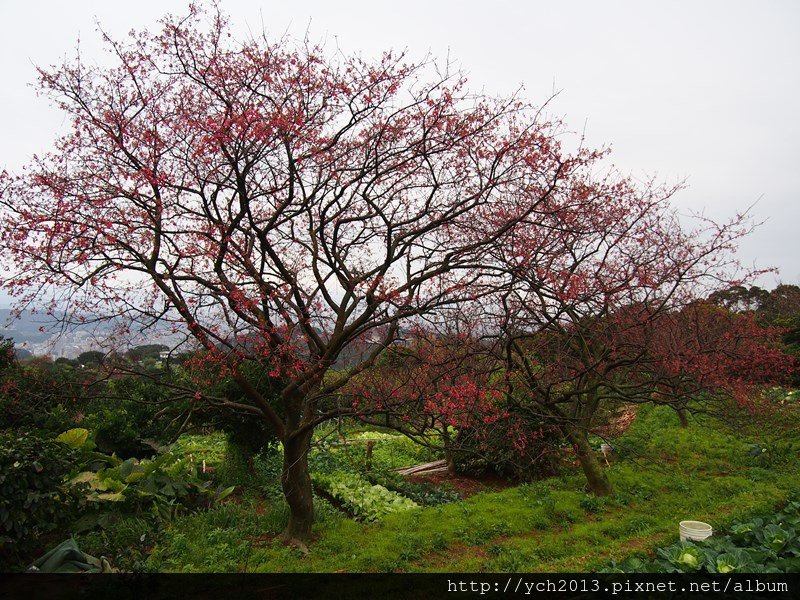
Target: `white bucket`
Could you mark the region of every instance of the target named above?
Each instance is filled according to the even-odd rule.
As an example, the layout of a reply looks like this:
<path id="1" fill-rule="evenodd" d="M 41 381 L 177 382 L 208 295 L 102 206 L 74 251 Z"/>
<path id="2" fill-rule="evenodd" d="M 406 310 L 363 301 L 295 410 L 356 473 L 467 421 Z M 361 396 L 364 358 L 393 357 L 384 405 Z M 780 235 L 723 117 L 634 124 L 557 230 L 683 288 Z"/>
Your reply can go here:
<path id="1" fill-rule="evenodd" d="M 696 541 L 701 541 L 706 539 L 713 534 L 713 530 L 710 524 L 697 521 L 681 521 L 679 524 L 679 533 L 681 542 L 689 540 Z"/>

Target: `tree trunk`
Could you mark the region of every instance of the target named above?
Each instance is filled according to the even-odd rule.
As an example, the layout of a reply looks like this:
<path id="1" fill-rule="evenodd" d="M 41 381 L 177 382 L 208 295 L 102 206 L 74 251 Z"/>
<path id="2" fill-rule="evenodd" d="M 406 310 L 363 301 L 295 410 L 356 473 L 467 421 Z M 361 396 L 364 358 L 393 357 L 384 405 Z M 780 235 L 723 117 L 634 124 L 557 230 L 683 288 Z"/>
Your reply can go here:
<path id="1" fill-rule="evenodd" d="M 681 427 L 684 428 L 688 427 L 689 423 L 687 410 L 683 407 L 676 409 Z"/>
<path id="2" fill-rule="evenodd" d="M 446 462 L 448 475 L 455 476 L 457 473 L 455 458 L 451 437 L 446 425 L 444 425 L 444 429 L 442 431 L 442 437 Z"/>
<path id="3" fill-rule="evenodd" d="M 612 487 L 594 451 L 590 445 L 585 430 L 575 430 L 567 432 L 568 438 L 573 444 L 575 448 L 578 460 L 588 481 L 589 487 L 592 493 L 597 496 L 606 496 L 612 493 Z"/>
<path id="4" fill-rule="evenodd" d="M 457 475 L 457 468 L 454 456 L 453 450 L 449 447 L 445 449 L 445 457 L 446 461 L 447 471 L 449 475 L 453 476 Z"/>
<path id="5" fill-rule="evenodd" d="M 366 450 L 365 469 L 367 472 L 371 471 L 372 465 L 372 460 L 373 450 L 376 443 L 374 440 L 368 440 Z"/>
<path id="6" fill-rule="evenodd" d="M 284 457 L 281 481 L 284 496 L 290 512 L 288 524 L 282 536 L 286 541 L 303 547 L 310 538 L 313 521 L 313 502 L 312 485 L 308 467 L 308 455 L 312 433 L 297 435 L 284 444 Z"/>

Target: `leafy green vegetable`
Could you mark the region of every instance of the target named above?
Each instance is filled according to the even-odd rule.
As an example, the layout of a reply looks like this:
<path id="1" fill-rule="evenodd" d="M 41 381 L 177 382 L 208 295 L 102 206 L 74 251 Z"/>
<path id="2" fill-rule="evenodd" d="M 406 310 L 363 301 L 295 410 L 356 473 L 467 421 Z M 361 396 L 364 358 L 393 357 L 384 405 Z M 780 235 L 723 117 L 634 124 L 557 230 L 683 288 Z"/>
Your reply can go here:
<path id="1" fill-rule="evenodd" d="M 758 536 L 769 549 L 777 553 L 781 551 L 788 542 L 790 534 L 780 526 L 775 524 L 768 524 L 763 530 L 759 536 Z"/>
<path id="2" fill-rule="evenodd" d="M 800 531 L 800 502 L 794 497 L 781 512 L 733 524 L 728 535 L 714 536 L 701 542 L 675 544 L 658 550 L 655 561 L 641 561 L 630 559 L 619 563 L 612 559 L 604 572 L 688 572 L 697 571 L 713 573 L 752 572 L 797 572 L 800 568 L 800 541 L 797 536 Z"/>
<path id="3" fill-rule="evenodd" d="M 198 469 L 198 462 L 191 457 L 167 450 L 151 459 L 134 459 L 97 461 L 94 452 L 86 454 L 86 465 L 91 467 L 72 476 L 67 483 L 71 486 L 83 486 L 86 500 L 93 502 L 124 502 L 131 508 L 140 509 L 150 506 L 155 514 L 160 516 L 171 515 L 181 507 L 196 508 L 206 507 L 227 497 L 234 491 L 234 487 L 215 486 L 211 481 L 201 478 Z"/>
<path id="4" fill-rule="evenodd" d="M 689 543 L 684 543 L 665 549 L 659 550 L 658 556 L 664 559 L 678 571 L 683 572 L 690 572 L 698 570 L 702 565 L 704 561 L 704 556 L 700 549 Z"/>
<path id="5" fill-rule="evenodd" d="M 337 500 L 343 503 L 348 510 L 359 519 L 367 521 L 374 521 L 390 513 L 417 508 L 418 504 L 411 500 L 393 492 L 380 485 L 373 485 L 356 474 L 344 472 L 336 472 L 332 474 L 315 476 L 315 482 Z"/>
<path id="6" fill-rule="evenodd" d="M 717 556 L 714 565 L 715 571 L 719 573 L 742 572 L 747 572 L 752 565 L 752 561 L 749 555 L 744 550 L 736 549 L 730 552 L 722 553 Z"/>

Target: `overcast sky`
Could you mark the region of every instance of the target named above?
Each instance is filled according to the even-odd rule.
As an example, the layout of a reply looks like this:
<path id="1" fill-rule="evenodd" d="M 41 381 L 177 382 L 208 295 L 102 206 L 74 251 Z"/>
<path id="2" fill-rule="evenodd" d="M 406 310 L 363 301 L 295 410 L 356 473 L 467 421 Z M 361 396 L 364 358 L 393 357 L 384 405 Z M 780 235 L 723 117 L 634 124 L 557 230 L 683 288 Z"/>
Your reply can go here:
<path id="1" fill-rule="evenodd" d="M 301 36 L 308 30 L 313 40 L 326 40 L 328 46 L 373 57 L 385 49 L 407 49 L 413 58 L 431 54 L 456 60 L 470 79 L 471 87 L 492 94 L 509 94 L 524 84 L 526 98 L 537 105 L 559 90 L 551 109 L 577 131 L 585 130 L 590 146 L 611 145 L 613 161 L 622 171 L 638 177 L 657 175 L 668 183 L 685 178 L 690 186 L 676 198 L 677 206 L 723 220 L 752 205 L 754 218 L 767 221 L 742 246 L 739 256 L 744 264 L 780 268 L 780 281 L 800 284 L 800 1 L 782 1 L 494 1 L 288 1 L 222 0 L 221 4 L 242 36 L 250 31 Z M 0 168 L 16 172 L 33 154 L 48 149 L 56 133 L 64 127 L 63 117 L 32 89 L 36 66 L 58 63 L 67 54 L 72 55 L 79 36 L 82 55 L 89 59 L 101 55 L 95 20 L 116 38 L 133 28 L 152 28 L 165 12 L 184 14 L 189 0 L 141 0 L 137 2 L 29 0 L 0 0 Z M 772 288 L 779 279 L 770 275 L 759 283 Z"/>

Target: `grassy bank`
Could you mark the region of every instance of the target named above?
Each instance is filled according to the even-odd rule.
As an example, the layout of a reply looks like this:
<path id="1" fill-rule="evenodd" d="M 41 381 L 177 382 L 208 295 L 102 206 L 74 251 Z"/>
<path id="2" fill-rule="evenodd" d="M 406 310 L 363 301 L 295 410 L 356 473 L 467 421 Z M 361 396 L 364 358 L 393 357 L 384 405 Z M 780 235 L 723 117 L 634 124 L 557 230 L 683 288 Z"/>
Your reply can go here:
<path id="1" fill-rule="evenodd" d="M 612 557 L 619 558 L 646 552 L 677 538 L 677 522 L 683 519 L 699 519 L 721 529 L 737 518 L 778 507 L 793 490 L 800 489 L 800 474 L 794 460 L 766 460 L 751 456 L 750 443 L 771 444 L 756 432 L 734 436 L 709 418 L 700 418 L 683 430 L 673 412 L 662 408 L 643 408 L 633 426 L 616 443 L 617 457 L 607 469 L 616 491 L 612 497 L 599 499 L 584 493 L 582 476 L 576 472 L 495 492 L 481 493 L 459 502 L 393 514 L 376 523 L 360 523 L 346 517 L 320 499 L 317 503 L 316 538 L 308 555 L 285 546 L 275 537 L 285 524 L 287 514 L 279 499 L 263 497 L 256 489 L 246 489 L 237 500 L 203 513 L 177 517 L 166 531 L 159 532 L 146 565 L 148 569 L 178 571 L 583 571 L 599 568 Z"/>

